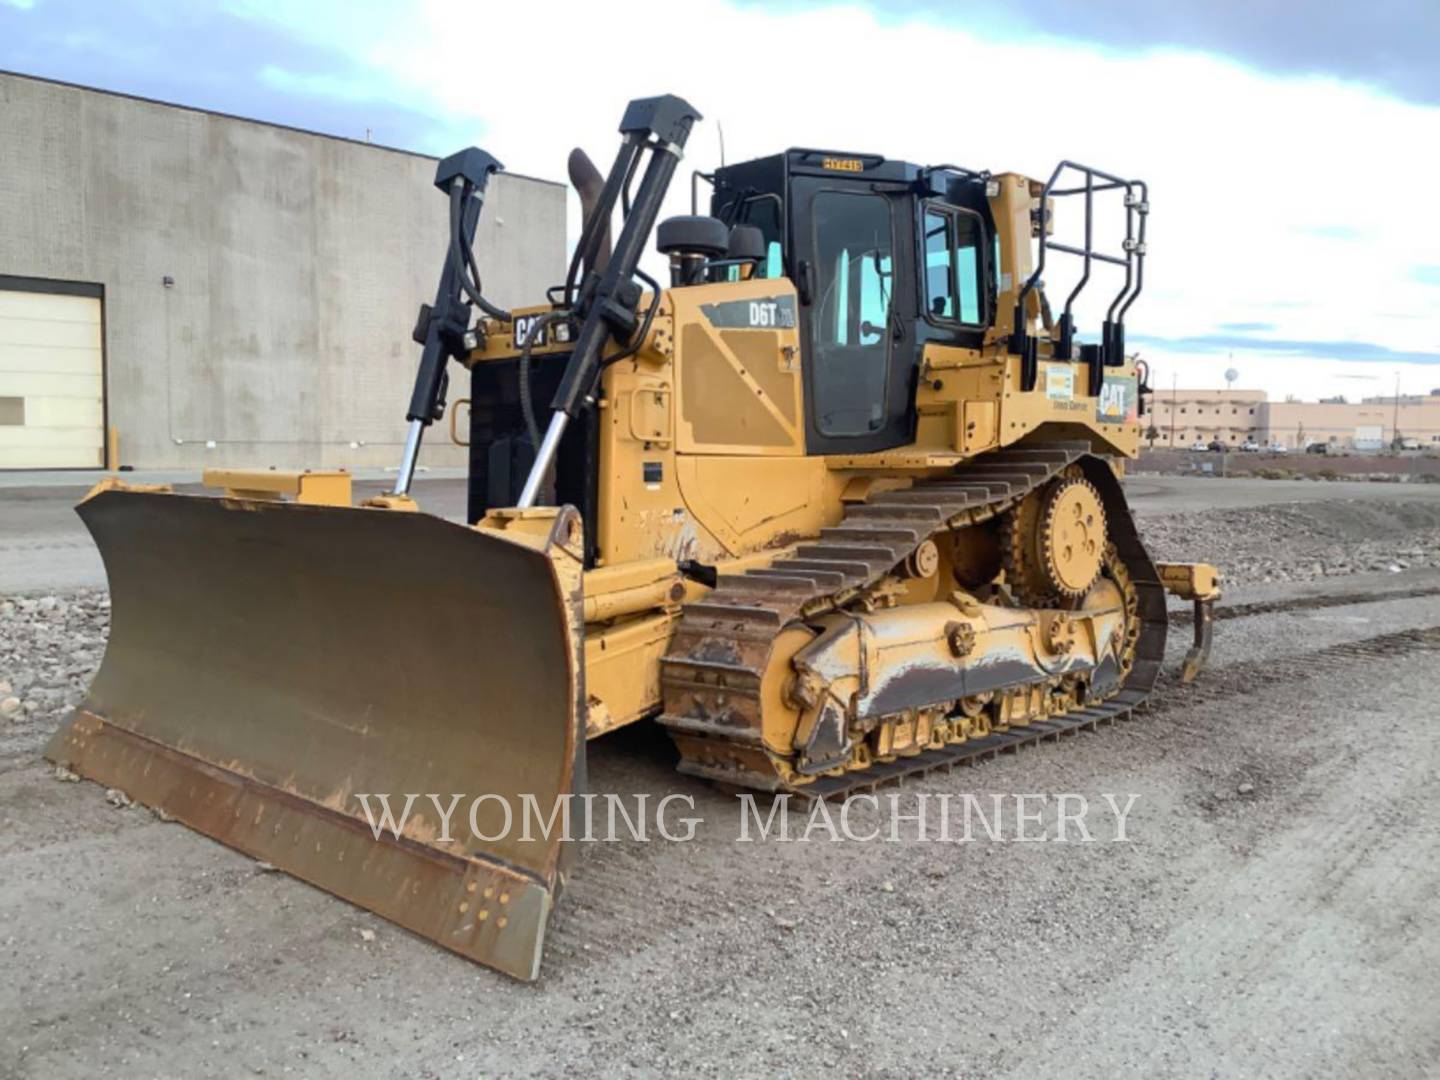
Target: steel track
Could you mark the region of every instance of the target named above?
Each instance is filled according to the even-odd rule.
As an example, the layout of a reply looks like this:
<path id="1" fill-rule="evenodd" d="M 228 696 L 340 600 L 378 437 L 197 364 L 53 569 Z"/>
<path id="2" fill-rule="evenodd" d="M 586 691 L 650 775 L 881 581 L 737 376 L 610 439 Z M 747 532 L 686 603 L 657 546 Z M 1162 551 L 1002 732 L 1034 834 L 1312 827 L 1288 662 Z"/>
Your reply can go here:
<path id="1" fill-rule="evenodd" d="M 1330 674 L 1336 667 L 1387 661 L 1420 653 L 1440 651 L 1440 626 L 1396 632 L 1326 647 L 1313 653 L 1271 661 L 1244 662 L 1223 668 L 1217 681 L 1169 685 L 1137 706 L 1123 704 L 1118 698 L 1080 716 L 1071 714 L 970 741 L 950 749 L 958 752 L 934 751 L 873 768 L 862 775 L 863 781 L 837 793 L 819 784 L 792 789 L 793 794 L 812 800 L 867 791 L 938 771 L 950 772 L 958 765 L 973 765 L 997 755 L 1083 731 L 1094 731 L 1106 724 L 1142 715 L 1159 716 L 1173 708 L 1187 708 L 1251 694 L 1255 690 Z"/>
<path id="2" fill-rule="evenodd" d="M 1166 607 L 1163 586 L 1142 544 L 1121 487 L 1108 462 L 1091 454 L 1086 443 L 1054 443 L 984 454 L 946 476 L 848 505 L 843 520 L 765 569 L 721 577 L 719 587 L 699 602 L 687 605 L 669 654 L 661 661 L 664 710 L 659 721 L 680 737 L 680 771 L 736 786 L 828 797 L 984 756 L 1072 730 L 1082 730 L 1123 716 L 1145 700 L 1155 683 L 1165 651 Z M 821 776 L 808 783 L 790 784 L 775 767 L 768 771 L 754 767 L 761 744 L 761 683 L 776 637 L 788 626 L 841 607 L 893 571 L 927 539 L 944 531 L 979 524 L 1000 514 L 1074 464 L 1101 492 L 1110 536 L 1133 588 L 1140 627 L 1129 677 L 1108 700 L 1041 721 L 837 776 Z M 741 751 L 725 762 L 727 744 Z"/>

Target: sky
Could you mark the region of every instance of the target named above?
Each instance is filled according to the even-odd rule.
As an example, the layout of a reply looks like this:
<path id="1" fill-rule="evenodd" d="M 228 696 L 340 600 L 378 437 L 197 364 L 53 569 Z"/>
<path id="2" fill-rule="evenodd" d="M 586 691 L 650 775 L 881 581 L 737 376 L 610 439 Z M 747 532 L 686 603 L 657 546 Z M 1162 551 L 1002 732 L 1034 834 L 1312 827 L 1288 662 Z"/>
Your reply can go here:
<path id="1" fill-rule="evenodd" d="M 1156 387 L 1219 387 L 1233 368 L 1237 386 L 1304 398 L 1428 392 L 1440 386 L 1440 83 L 1440 3 L 1427 0 L 1012 0 L 1004 5 L 951 0 L 637 0 L 633 3 L 197 0 L 181 5 L 153 0 L 0 0 L 0 67 L 440 155 L 471 143 L 489 150 L 513 171 L 563 180 L 568 149 L 579 144 L 603 167 L 614 156 L 619 118 L 629 98 L 677 92 L 703 112 L 665 212 L 688 212 L 688 169 L 759 156 L 791 146 L 819 146 L 1044 177 L 1062 157 L 1148 181 L 1151 195 L 1146 291 L 1129 314 L 1128 343 L 1151 363 Z M 1081 335 L 1095 334 L 1099 315 L 1093 304 L 1078 311 Z M 1070 266 L 1047 275 L 1053 296 L 1068 291 Z M 571 239 L 578 233 L 578 205 L 572 198 Z"/>

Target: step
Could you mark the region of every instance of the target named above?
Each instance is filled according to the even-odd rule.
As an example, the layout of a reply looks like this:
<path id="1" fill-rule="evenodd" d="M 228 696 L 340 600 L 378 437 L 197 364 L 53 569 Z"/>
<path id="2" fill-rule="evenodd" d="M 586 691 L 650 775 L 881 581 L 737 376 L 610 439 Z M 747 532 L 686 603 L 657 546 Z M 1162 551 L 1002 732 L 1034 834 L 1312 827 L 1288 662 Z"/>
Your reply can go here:
<path id="1" fill-rule="evenodd" d="M 846 584 L 845 574 L 827 571 L 803 571 L 788 568 L 784 570 L 771 569 L 750 571 L 746 576 L 765 579 L 802 580 L 810 583 L 812 594 L 828 592 L 842 587 Z"/>
<path id="2" fill-rule="evenodd" d="M 1024 467 L 1006 468 L 993 467 L 977 469 L 965 474 L 967 480 L 975 482 L 992 483 L 1006 483 L 1028 487 L 1045 478 L 1051 471 L 1047 467 L 1037 466 L 1032 469 Z"/>
<path id="3" fill-rule="evenodd" d="M 767 607 L 717 603 L 701 600 L 684 605 L 684 615 L 705 619 L 728 622 L 778 626 L 782 621 L 779 613 Z"/>
<path id="4" fill-rule="evenodd" d="M 720 576 L 718 589 L 709 596 L 727 596 L 752 592 L 762 584 L 771 592 L 802 594 L 808 593 L 811 582 L 803 575 L 775 574 L 766 570 L 757 569 L 738 574 Z"/>
<path id="5" fill-rule="evenodd" d="M 847 560 L 892 565 L 909 552 L 910 546 L 892 545 L 869 545 L 826 543 L 801 545 L 794 552 L 794 559 Z"/>
<path id="6" fill-rule="evenodd" d="M 865 562 L 822 559 L 788 559 L 779 565 L 788 570 L 815 571 L 837 573 L 848 579 L 852 578 L 863 580 L 884 569 L 884 566 L 873 566 Z"/>
<path id="7" fill-rule="evenodd" d="M 872 541 L 879 543 L 893 543 L 913 547 L 927 534 L 924 530 L 885 525 L 866 526 L 858 524 L 825 528 L 820 531 L 819 538 L 822 542 L 839 544 L 852 542 L 861 543 Z"/>
<path id="8" fill-rule="evenodd" d="M 875 519 L 905 519 L 925 523 L 938 524 L 947 516 L 941 509 L 933 504 L 918 503 L 910 504 L 889 503 L 885 504 L 867 503 L 852 506 L 846 510 L 845 523 Z"/>
<path id="9" fill-rule="evenodd" d="M 716 674 L 723 673 L 736 677 L 737 681 L 756 681 L 758 677 L 754 669 L 741 664 L 697 658 L 681 655 L 669 655 L 661 658 L 661 664 L 667 668 L 686 667 Z"/>
<path id="10" fill-rule="evenodd" d="M 981 495 L 971 486 L 949 489 L 938 486 L 926 485 L 910 489 L 883 492 L 870 500 L 863 506 L 893 506 L 923 504 L 943 505 L 956 502 L 963 503 L 973 502 L 980 504 L 990 500 L 991 496 L 987 494 Z"/>

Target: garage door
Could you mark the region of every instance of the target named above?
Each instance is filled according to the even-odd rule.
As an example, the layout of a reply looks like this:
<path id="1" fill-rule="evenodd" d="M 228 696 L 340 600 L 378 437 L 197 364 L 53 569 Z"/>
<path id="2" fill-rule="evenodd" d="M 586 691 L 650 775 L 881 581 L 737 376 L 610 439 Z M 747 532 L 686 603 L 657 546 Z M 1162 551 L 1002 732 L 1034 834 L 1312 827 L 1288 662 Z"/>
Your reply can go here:
<path id="1" fill-rule="evenodd" d="M 74 295 L 0 287 L 0 469 L 92 467 L 104 466 L 101 298 L 97 295 Z"/>

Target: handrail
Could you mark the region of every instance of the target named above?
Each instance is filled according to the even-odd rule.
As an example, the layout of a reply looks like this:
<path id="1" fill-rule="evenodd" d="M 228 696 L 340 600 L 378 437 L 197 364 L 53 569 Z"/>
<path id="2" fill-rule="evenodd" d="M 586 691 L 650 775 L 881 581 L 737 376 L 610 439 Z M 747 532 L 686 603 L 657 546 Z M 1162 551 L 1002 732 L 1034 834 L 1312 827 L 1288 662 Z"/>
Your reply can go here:
<path id="1" fill-rule="evenodd" d="M 457 425 L 459 410 L 462 405 L 468 407 L 472 400 L 467 397 L 456 399 L 452 404 L 449 411 L 449 420 L 450 438 L 454 445 L 467 447 L 471 444 L 468 439 L 462 441 L 458 435 Z"/>
<path id="2" fill-rule="evenodd" d="M 1089 282 L 1095 261 L 1125 267 L 1125 282 L 1107 308 L 1100 343 L 1090 354 L 1089 394 L 1097 395 L 1103 382 L 1103 367 L 1124 364 L 1124 317 L 1143 289 L 1143 264 L 1146 251 L 1146 220 L 1149 211 L 1148 188 L 1144 181 L 1127 179 L 1066 159 L 1057 165 L 1042 189 L 1038 211 L 1039 246 L 1036 265 L 1017 295 L 1010 348 L 1021 357 L 1021 389 L 1033 390 L 1038 377 L 1038 340 L 1029 330 L 1026 306 L 1030 292 L 1042 287 L 1049 250 L 1083 258 L 1082 274 L 1068 295 L 1055 329 L 1051 355 L 1056 359 L 1070 360 L 1074 350 L 1074 303 Z M 1094 238 L 1094 202 L 1096 193 L 1123 190 L 1126 223 L 1121 255 L 1096 250 Z M 1085 213 L 1083 247 L 1049 240 L 1051 199 L 1082 195 Z M 1084 183 L 1079 186 L 1058 187 L 1061 178 L 1071 172 L 1081 174 Z"/>

